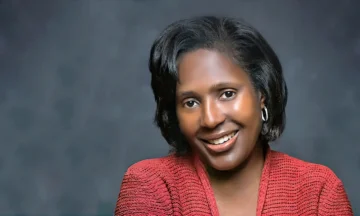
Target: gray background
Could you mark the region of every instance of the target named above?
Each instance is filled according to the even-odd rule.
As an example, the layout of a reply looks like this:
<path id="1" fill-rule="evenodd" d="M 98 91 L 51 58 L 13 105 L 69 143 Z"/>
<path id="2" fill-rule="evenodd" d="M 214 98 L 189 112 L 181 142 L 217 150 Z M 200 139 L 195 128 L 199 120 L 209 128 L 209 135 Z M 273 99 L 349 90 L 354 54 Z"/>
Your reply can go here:
<path id="1" fill-rule="evenodd" d="M 244 18 L 259 29 L 278 53 L 282 63 L 289 89 L 288 122 L 284 136 L 272 147 L 296 157 L 328 166 L 342 179 L 356 213 L 360 215 L 360 140 L 359 136 L 360 78 L 360 1 L 319 0 L 315 1 L 273 0 L 269 1 L 239 0 L 228 1 L 184 0 L 72 0 L 68 1 L 32 0 L 1 0 L 0 6 L 0 215 L 61 215 L 68 213 L 75 215 L 112 215 L 123 175 L 128 166 L 141 159 L 166 155 L 168 147 L 152 123 L 155 104 L 149 84 L 150 78 L 147 68 L 147 60 L 151 43 L 163 28 L 172 21 L 193 15 L 210 14 L 223 14 Z"/>

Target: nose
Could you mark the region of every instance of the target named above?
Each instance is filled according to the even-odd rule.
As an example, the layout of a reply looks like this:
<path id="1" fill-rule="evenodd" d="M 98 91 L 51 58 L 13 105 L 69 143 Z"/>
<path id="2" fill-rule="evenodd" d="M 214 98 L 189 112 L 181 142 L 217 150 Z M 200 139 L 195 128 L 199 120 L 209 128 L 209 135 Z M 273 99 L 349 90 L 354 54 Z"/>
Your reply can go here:
<path id="1" fill-rule="evenodd" d="M 216 127 L 225 121 L 225 116 L 222 109 L 219 106 L 216 102 L 209 100 L 207 100 L 203 105 L 202 110 L 201 123 L 200 123 L 202 127 L 206 127 L 207 128 L 212 129 Z"/>

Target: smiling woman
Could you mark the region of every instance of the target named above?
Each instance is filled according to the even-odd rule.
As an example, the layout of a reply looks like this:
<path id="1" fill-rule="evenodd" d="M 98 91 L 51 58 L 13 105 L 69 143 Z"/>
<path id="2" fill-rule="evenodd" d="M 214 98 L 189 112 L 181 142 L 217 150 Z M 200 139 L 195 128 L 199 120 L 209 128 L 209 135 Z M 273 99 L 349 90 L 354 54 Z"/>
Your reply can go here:
<path id="1" fill-rule="evenodd" d="M 270 149 L 269 142 L 276 140 L 284 130 L 285 120 L 285 108 L 287 100 L 287 88 L 284 80 L 280 63 L 275 53 L 262 36 L 254 28 L 242 21 L 225 17 L 206 16 L 177 21 L 166 28 L 154 43 L 151 50 L 149 66 L 152 77 L 151 83 L 157 105 L 155 120 L 164 137 L 173 148 L 173 152 L 162 158 L 145 160 L 132 165 L 124 176 L 114 215 L 283 215 L 353 215 L 352 210 L 342 183 L 330 169 L 321 165 L 309 163 Z"/>

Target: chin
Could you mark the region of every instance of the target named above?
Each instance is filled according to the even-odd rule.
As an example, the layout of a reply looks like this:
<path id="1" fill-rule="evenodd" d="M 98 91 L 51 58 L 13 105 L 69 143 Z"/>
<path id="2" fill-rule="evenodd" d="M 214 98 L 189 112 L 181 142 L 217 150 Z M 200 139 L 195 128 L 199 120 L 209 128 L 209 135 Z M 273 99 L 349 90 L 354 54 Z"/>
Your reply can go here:
<path id="1" fill-rule="evenodd" d="M 222 157 L 223 156 L 218 156 L 215 158 L 208 158 L 208 165 L 210 165 L 214 170 L 223 171 L 230 171 L 235 169 L 242 165 L 245 160 L 244 160 L 241 158 L 234 158 L 234 156 L 229 155 L 225 155 Z"/>

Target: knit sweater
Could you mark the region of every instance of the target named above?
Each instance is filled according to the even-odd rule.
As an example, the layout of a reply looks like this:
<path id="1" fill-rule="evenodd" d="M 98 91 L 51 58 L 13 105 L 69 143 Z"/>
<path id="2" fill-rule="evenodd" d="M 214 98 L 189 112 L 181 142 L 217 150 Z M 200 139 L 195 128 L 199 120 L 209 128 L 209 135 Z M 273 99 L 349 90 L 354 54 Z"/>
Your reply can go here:
<path id="1" fill-rule="evenodd" d="M 134 215 L 193 215 L 202 216 L 209 215 L 218 216 L 219 214 L 213 192 L 205 169 L 198 157 L 168 155 L 165 157 L 140 161 L 129 167 L 123 178 L 115 210 L 115 216 Z M 352 216 L 353 214 L 351 206 L 341 181 L 330 169 L 325 166 L 306 162 L 276 151 L 269 150 L 266 155 L 260 183 L 257 205 L 256 215 L 297 215 Z"/>

